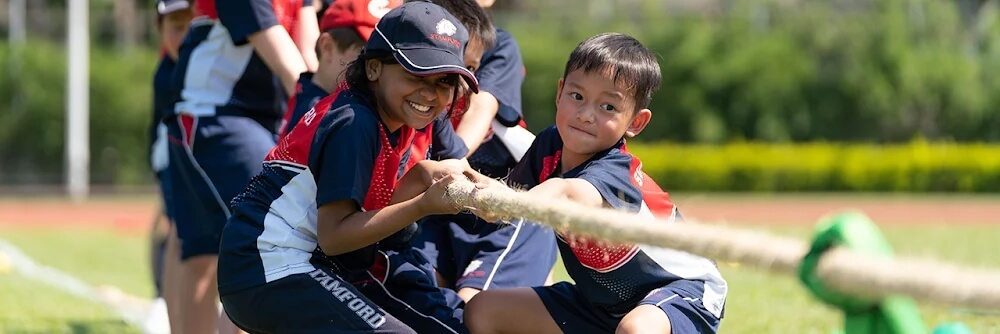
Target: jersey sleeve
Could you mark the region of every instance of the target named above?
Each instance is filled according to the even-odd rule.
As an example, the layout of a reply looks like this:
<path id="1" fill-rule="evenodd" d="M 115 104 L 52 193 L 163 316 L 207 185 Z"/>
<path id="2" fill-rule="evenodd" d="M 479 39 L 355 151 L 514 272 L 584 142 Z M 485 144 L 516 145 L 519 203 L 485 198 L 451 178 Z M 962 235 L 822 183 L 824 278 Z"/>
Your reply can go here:
<path id="1" fill-rule="evenodd" d="M 432 134 L 432 143 L 430 149 L 430 158 L 433 160 L 456 159 L 460 159 L 466 156 L 469 150 L 462 138 L 458 136 L 446 114 L 443 114 L 433 121 Z"/>
<path id="2" fill-rule="evenodd" d="M 348 199 L 355 201 L 360 209 L 364 201 L 371 180 L 374 163 L 378 150 L 378 124 L 372 115 L 364 115 L 364 111 L 354 112 L 349 104 L 329 111 L 319 127 L 310 155 L 309 164 L 315 178 L 317 187 L 316 196 L 317 207 L 336 201 Z"/>
<path id="3" fill-rule="evenodd" d="M 639 212 L 642 200 L 642 194 L 640 189 L 632 183 L 632 176 L 631 172 L 632 156 L 620 153 L 617 149 L 613 149 L 598 158 L 590 161 L 575 177 L 587 181 L 595 187 L 607 203 L 613 208 L 629 212 Z"/>
<path id="4" fill-rule="evenodd" d="M 476 71 L 476 76 L 480 84 L 480 89 L 489 92 L 497 99 L 499 106 L 496 118 L 500 123 L 508 127 L 517 126 L 522 117 L 521 90 L 525 77 L 523 60 L 518 46 L 512 35 L 502 30 L 497 29 L 497 44 L 483 55 L 481 67 Z"/>
<path id="5" fill-rule="evenodd" d="M 551 156 L 562 145 L 558 142 L 558 134 L 553 126 L 539 133 L 531 144 L 523 157 L 511 170 L 507 178 L 507 184 L 511 187 L 527 190 L 541 183 L 541 175 L 545 158 Z"/>
<path id="6" fill-rule="evenodd" d="M 232 40 L 235 45 L 245 45 L 248 41 L 248 37 L 253 34 L 280 23 L 275 13 L 271 0 L 216 0 L 216 6 L 219 18 L 222 24 L 228 31 Z"/>

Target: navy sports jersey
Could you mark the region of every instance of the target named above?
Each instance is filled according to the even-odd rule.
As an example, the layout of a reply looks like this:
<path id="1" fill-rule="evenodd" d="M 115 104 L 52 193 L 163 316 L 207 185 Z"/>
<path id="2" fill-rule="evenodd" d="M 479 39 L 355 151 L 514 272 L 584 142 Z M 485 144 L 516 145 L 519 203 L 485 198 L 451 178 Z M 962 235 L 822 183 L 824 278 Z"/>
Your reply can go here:
<path id="1" fill-rule="evenodd" d="M 165 135 L 166 129 L 162 122 L 163 118 L 167 115 L 172 113 L 173 105 L 173 101 L 170 93 L 172 76 L 176 63 L 168 54 L 164 53 L 161 57 L 160 61 L 154 74 L 153 83 L 153 113 L 148 132 L 152 168 L 155 172 L 159 172 L 166 168 L 168 163 L 167 158 Z"/>
<path id="2" fill-rule="evenodd" d="M 361 97 L 347 89 L 321 100 L 314 109 L 304 115 L 296 130 L 284 137 L 265 159 L 263 171 L 251 180 L 250 185 L 232 201 L 233 216 L 226 225 L 220 252 L 219 277 L 219 290 L 222 295 L 276 280 L 294 274 L 312 272 L 314 268 L 309 259 L 317 248 L 317 208 L 331 202 L 349 199 L 355 201 L 362 210 L 375 210 L 387 205 L 406 158 L 413 130 L 405 126 L 390 134 L 377 114 L 361 102 Z"/>
<path id="3" fill-rule="evenodd" d="M 282 115 L 286 95 L 280 81 L 256 53 L 247 39 L 250 35 L 279 24 L 292 32 L 299 9 L 312 1 L 292 0 L 272 0 L 224 1 L 198 0 L 195 4 L 196 16 L 186 37 L 180 48 L 178 64 L 173 80 L 177 103 L 175 112 L 183 112 L 198 116 L 231 115 L 248 116 L 274 123 L 266 125 L 273 131 Z"/>
<path id="4" fill-rule="evenodd" d="M 717 317 L 721 316 L 727 290 L 726 283 L 715 265 L 707 259 L 680 251 L 644 245 L 618 244 L 602 247 L 594 240 L 576 238 L 561 231 L 557 236 L 557 243 L 567 271 L 581 294 L 590 302 L 612 312 L 626 313 L 652 291 L 680 279 L 704 282 L 704 294 L 701 299 L 705 307 Z M 508 181 L 513 186 L 531 188 L 552 177 L 583 179 L 592 184 L 613 208 L 636 213 L 641 216 L 673 220 L 679 218 L 677 209 L 670 201 L 668 194 L 660 189 L 641 169 L 641 161 L 626 150 L 624 138 L 611 148 L 596 154 L 586 162 L 569 171 L 559 172 L 562 141 L 556 128 L 550 127 L 540 133 L 523 158 L 510 174 Z"/>
<path id="5" fill-rule="evenodd" d="M 313 108 L 319 100 L 330 94 L 312 81 L 314 73 L 309 72 L 300 74 L 296 87 L 296 94 L 288 101 L 287 108 L 284 114 L 282 124 L 279 128 L 279 138 L 283 137 L 292 130 L 306 112 Z"/>

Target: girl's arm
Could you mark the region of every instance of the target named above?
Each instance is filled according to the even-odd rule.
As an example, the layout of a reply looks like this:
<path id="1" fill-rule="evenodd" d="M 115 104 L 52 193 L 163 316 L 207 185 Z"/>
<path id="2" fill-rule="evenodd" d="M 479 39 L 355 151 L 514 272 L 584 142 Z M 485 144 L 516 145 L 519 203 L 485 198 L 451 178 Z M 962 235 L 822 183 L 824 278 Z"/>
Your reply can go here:
<path id="1" fill-rule="evenodd" d="M 436 214 L 453 214 L 459 212 L 445 197 L 445 188 L 455 180 L 456 175 L 448 175 L 442 179 L 434 182 L 427 190 L 414 197 L 378 210 L 360 211 L 356 202 L 350 199 L 331 202 L 318 208 L 318 223 L 317 232 L 319 245 L 329 257 L 349 252 L 376 243 L 424 216 Z"/>

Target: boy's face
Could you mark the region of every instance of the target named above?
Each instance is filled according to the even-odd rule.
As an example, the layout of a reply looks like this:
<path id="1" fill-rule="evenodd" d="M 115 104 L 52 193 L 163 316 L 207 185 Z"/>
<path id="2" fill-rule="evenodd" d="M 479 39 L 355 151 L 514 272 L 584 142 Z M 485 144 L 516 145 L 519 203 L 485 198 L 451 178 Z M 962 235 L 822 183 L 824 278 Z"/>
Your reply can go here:
<path id="1" fill-rule="evenodd" d="M 588 73 L 578 69 L 568 73 L 566 77 L 560 80 L 557 98 L 556 127 L 564 143 L 564 150 L 583 155 L 590 155 L 612 147 L 624 136 L 635 136 L 648 124 L 651 114 L 648 109 L 637 110 L 635 101 L 626 89 L 614 81 L 610 71 L 596 71 Z"/>
<path id="2" fill-rule="evenodd" d="M 163 45 L 170 57 L 175 60 L 178 58 L 178 53 L 179 47 L 186 35 L 193 13 L 189 10 L 179 10 L 168 14 L 163 17 L 160 26 L 160 32 Z"/>
<path id="3" fill-rule="evenodd" d="M 320 35 L 319 43 L 321 51 L 319 55 L 321 66 L 325 69 L 316 75 L 329 75 L 332 77 L 323 79 L 338 83 L 344 79 L 344 74 L 348 64 L 357 59 L 363 46 L 360 44 L 349 47 L 345 50 L 341 50 L 337 47 L 337 43 L 330 34 L 325 32 Z M 330 69 L 328 72 L 326 68 Z"/>
<path id="4" fill-rule="evenodd" d="M 464 63 L 467 69 L 468 69 L 475 74 L 481 64 L 481 59 L 485 50 L 483 44 L 477 39 L 472 39 L 468 44 L 464 53 Z M 461 87 L 458 98 L 454 107 L 459 108 L 453 111 L 457 114 L 463 114 L 470 107 L 470 97 L 472 93 L 463 79 L 461 81 Z"/>

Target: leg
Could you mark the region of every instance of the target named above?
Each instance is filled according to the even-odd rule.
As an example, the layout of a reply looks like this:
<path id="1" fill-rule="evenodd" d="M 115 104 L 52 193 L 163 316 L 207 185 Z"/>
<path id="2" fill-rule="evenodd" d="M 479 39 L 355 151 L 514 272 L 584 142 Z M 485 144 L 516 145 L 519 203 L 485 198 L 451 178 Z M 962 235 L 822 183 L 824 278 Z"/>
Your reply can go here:
<path id="1" fill-rule="evenodd" d="M 291 275 L 263 285 L 222 296 L 221 300 L 227 315 L 242 329 L 255 333 L 403 333 L 417 333 L 367 298 L 347 282 L 327 268 L 319 267 L 310 273 Z"/>
<path id="2" fill-rule="evenodd" d="M 454 255 L 449 241 L 450 235 L 448 234 L 447 219 L 448 215 L 440 216 L 434 216 L 426 217 L 418 221 L 419 231 L 410 242 L 412 246 L 421 252 L 422 254 L 435 269 L 435 275 L 438 286 L 445 288 L 452 288 L 454 283 Z"/>
<path id="3" fill-rule="evenodd" d="M 180 255 L 180 246 L 177 234 L 176 227 L 172 224 L 168 235 L 166 248 L 164 252 L 163 287 L 163 292 L 164 298 L 167 304 L 167 310 L 171 328 L 176 329 L 181 328 L 183 322 L 181 316 L 180 290 L 181 288 L 180 284 L 182 277 Z"/>
<path id="4" fill-rule="evenodd" d="M 619 324 L 615 332 L 617 334 L 638 334 L 642 333 L 657 334 L 670 334 L 671 330 L 670 321 L 666 314 L 659 308 L 654 305 L 647 304 L 645 305 L 640 305 L 625 315 Z"/>
<path id="5" fill-rule="evenodd" d="M 721 320 L 722 310 L 715 312 L 709 311 L 705 306 L 706 298 L 721 298 L 725 296 L 714 296 L 705 293 L 703 281 L 679 280 L 652 291 L 631 311 L 622 319 L 617 328 L 616 333 L 675 333 L 679 334 L 716 333 Z M 714 304 L 715 300 L 711 300 L 709 304 Z"/>
<path id="6" fill-rule="evenodd" d="M 456 288 L 466 302 L 479 292 L 492 289 L 543 286 L 556 259 L 557 253 L 554 237 L 551 229 L 520 220 L 510 225 L 498 225 L 485 222 L 472 216 L 472 219 L 458 219 L 449 226 L 453 236 L 452 246 L 455 254 L 455 266 L 463 270 L 460 277 L 456 277 Z"/>
<path id="7" fill-rule="evenodd" d="M 184 307 L 182 311 L 183 324 L 181 328 L 183 333 L 214 333 L 218 326 L 218 310 L 216 305 L 217 293 L 216 279 L 217 255 L 199 255 L 185 260 L 182 265 L 184 274 L 181 284 L 181 303 Z"/>
<path id="8" fill-rule="evenodd" d="M 526 333 L 548 333 L 557 334 L 563 332 L 550 315 L 539 295 L 532 288 L 517 288 L 515 289 L 501 289 L 482 292 L 469 302 L 465 311 L 465 322 L 472 334 Z"/>
<path id="9" fill-rule="evenodd" d="M 468 332 L 462 321 L 464 304 L 451 289 L 438 287 L 433 278 L 433 268 L 417 249 L 407 248 L 379 252 L 375 266 L 362 277 L 354 283 L 361 293 L 401 321 L 420 333 L 451 333 L 460 334 Z"/>

